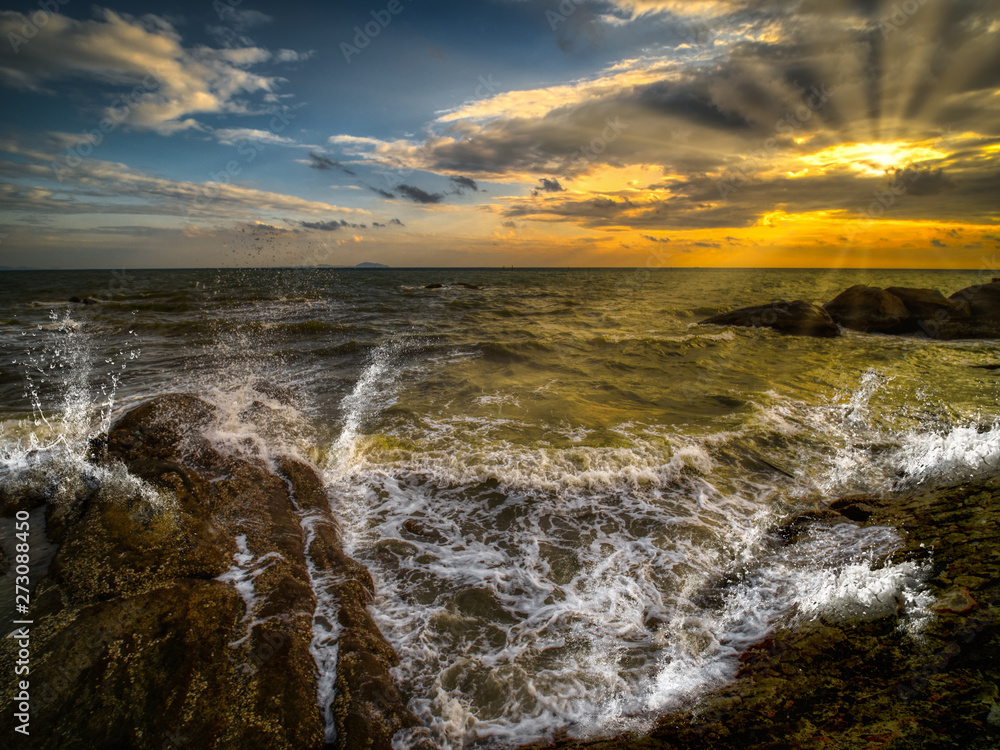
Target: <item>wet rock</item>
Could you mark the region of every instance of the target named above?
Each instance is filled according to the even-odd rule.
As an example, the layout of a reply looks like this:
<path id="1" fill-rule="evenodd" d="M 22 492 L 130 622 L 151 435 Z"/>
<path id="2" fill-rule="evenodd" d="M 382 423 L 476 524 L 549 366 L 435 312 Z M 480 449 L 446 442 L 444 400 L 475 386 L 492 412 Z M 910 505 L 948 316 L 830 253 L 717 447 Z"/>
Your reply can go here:
<path id="1" fill-rule="evenodd" d="M 448 540 L 441 532 L 414 519 L 408 519 L 402 525 L 404 530 L 415 536 L 432 540 L 438 543 L 443 543 Z"/>
<path id="2" fill-rule="evenodd" d="M 795 514 L 784 522 L 775 530 L 778 536 L 786 543 L 792 543 L 799 540 L 811 528 L 817 523 L 825 521 L 832 522 L 840 521 L 842 518 L 841 514 L 833 510 L 812 510 Z"/>
<path id="3" fill-rule="evenodd" d="M 432 290 L 435 289 L 440 289 L 445 287 L 445 285 L 441 283 L 434 283 L 423 286 L 426 289 Z"/>
<path id="4" fill-rule="evenodd" d="M 932 319 L 941 314 L 953 316 L 966 314 L 963 306 L 947 299 L 938 290 L 923 288 L 889 287 L 884 291 L 895 296 L 901 300 L 911 316 L 919 320 Z"/>
<path id="5" fill-rule="evenodd" d="M 949 340 L 967 338 L 1000 338 L 1000 283 L 995 280 L 988 284 L 976 285 L 960 290 L 949 297 L 949 302 L 954 305 L 959 312 L 951 315 L 940 313 L 922 322 L 921 326 L 931 337 Z"/>
<path id="6" fill-rule="evenodd" d="M 336 605 L 341 629 L 333 711 L 340 747 L 389 749 L 397 729 L 420 728 L 388 674 L 397 657 L 366 611 L 374 588 L 365 568 L 344 554 L 323 482 L 306 463 L 279 458 L 276 472 L 254 459 L 218 453 L 201 433 L 213 417 L 213 407 L 193 396 L 171 395 L 145 403 L 119 419 L 96 455 L 111 474 L 124 479 L 48 502 L 49 532 L 61 543 L 51 567 L 33 595 L 32 738 L 38 748 L 273 747 L 299 750 L 324 747 L 323 707 L 318 705 L 317 665 L 311 651 L 317 590 Z M 13 640 L 0 641 L 0 669 L 13 671 Z M 10 711 L 0 716 L 0 732 L 12 732 Z M 11 702 L 13 685 L 0 684 L 0 701 Z"/>
<path id="7" fill-rule="evenodd" d="M 949 591 L 938 599 L 938 600 L 933 606 L 934 611 L 940 613 L 945 612 L 957 614 L 964 614 L 972 610 L 976 603 L 969 590 L 963 585 Z"/>
<path id="8" fill-rule="evenodd" d="M 750 327 L 768 327 L 785 334 L 821 337 L 834 337 L 839 335 L 839 330 L 830 315 L 820 307 L 800 300 L 790 302 L 779 301 L 766 305 L 754 306 L 712 316 L 702 321 L 702 325 L 726 325 Z"/>
<path id="9" fill-rule="evenodd" d="M 823 307 L 839 325 L 854 330 L 877 333 L 898 333 L 914 330 L 917 321 L 901 299 L 885 290 L 864 285 L 855 285 L 842 292 Z"/>
<path id="10" fill-rule="evenodd" d="M 914 637 L 906 629 L 916 627 L 891 606 L 871 617 L 863 613 L 839 618 L 825 616 L 780 627 L 741 655 L 737 679 L 662 715 L 647 732 L 581 740 L 561 738 L 524 747 L 583 750 L 703 750 L 769 750 L 786 747 L 820 747 L 836 750 L 876 747 L 920 748 L 945 746 L 991 750 L 997 747 L 996 701 L 1000 672 L 1000 547 L 994 543 L 1000 533 L 1000 480 L 923 490 L 908 496 L 885 498 L 856 496 L 835 500 L 827 511 L 811 511 L 798 517 L 819 535 L 825 524 L 843 523 L 839 512 L 865 505 L 872 511 L 867 523 L 894 526 L 901 530 L 902 547 L 892 555 L 892 561 L 923 565 L 927 574 L 922 589 L 935 603 Z M 953 581 L 976 581 L 975 593 Z"/>
<path id="11" fill-rule="evenodd" d="M 949 299 L 955 301 L 966 301 L 969 306 L 969 314 L 973 316 L 985 316 L 993 319 L 1000 318 L 1000 280 L 994 279 L 991 283 L 971 286 L 958 291 L 951 295 Z"/>
<path id="12" fill-rule="evenodd" d="M 83 298 L 76 296 L 71 296 L 68 301 L 72 303 L 80 304 L 89 305 L 99 304 L 99 300 L 89 296 Z"/>

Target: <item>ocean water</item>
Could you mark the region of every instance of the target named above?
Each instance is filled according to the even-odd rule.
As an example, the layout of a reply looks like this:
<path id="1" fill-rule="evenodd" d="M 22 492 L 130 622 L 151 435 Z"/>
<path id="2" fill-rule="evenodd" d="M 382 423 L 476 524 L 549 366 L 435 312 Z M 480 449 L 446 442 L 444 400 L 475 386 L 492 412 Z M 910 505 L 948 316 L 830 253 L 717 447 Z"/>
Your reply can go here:
<path id="1" fill-rule="evenodd" d="M 896 492 L 994 474 L 1000 469 L 998 373 L 975 366 L 998 362 L 996 342 L 929 340 L 853 333 L 831 340 L 781 336 L 768 330 L 704 327 L 696 322 L 716 312 L 779 298 L 824 302 L 854 283 L 934 287 L 948 294 L 985 280 L 979 272 L 753 270 L 264 270 L 12 272 L 0 276 L 0 479 L 9 488 L 34 484 L 69 493 L 79 481 L 101 481 L 135 491 L 125 471 L 96 474 L 82 462 L 85 445 L 125 410 L 160 393 L 193 392 L 219 407 L 208 437 L 220 448 L 267 461 L 280 453 L 299 455 L 320 469 L 349 553 L 370 568 L 379 591 L 371 612 L 402 660 L 395 674 L 416 712 L 444 748 L 507 747 L 563 731 L 584 737 L 645 727 L 656 714 L 734 676 L 738 655 L 774 628 L 801 618 L 874 616 L 899 609 L 913 638 L 931 614 L 920 565 L 883 563 L 901 541 L 895 530 L 840 525 L 790 546 L 777 545 L 772 530 L 784 517 L 854 492 Z M 326 629 L 313 640 L 322 693 L 330 697 L 337 633 Z M 253 583 L 236 561 L 230 580 L 248 600 Z M 317 622 L 330 621 L 330 603 L 321 596 Z M 98 305 L 70 304 L 71 295 L 97 297 Z M 4 614 L 13 605 L 4 586 Z"/>

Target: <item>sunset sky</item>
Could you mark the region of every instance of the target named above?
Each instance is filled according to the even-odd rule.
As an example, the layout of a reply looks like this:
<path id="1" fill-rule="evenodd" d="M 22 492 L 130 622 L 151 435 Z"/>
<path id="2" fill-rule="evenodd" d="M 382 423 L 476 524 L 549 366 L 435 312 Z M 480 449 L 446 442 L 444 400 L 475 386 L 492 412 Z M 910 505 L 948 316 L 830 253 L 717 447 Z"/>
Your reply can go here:
<path id="1" fill-rule="evenodd" d="M 480 2 L 381 0 L 317 3 L 226 0 L 162 3 L 43 0 L 4 5 L 0 26 L 0 265 L 50 268 L 335 265 L 374 261 L 400 266 L 649 266 L 997 268 L 1000 238 L 1000 0 L 487 0 Z"/>

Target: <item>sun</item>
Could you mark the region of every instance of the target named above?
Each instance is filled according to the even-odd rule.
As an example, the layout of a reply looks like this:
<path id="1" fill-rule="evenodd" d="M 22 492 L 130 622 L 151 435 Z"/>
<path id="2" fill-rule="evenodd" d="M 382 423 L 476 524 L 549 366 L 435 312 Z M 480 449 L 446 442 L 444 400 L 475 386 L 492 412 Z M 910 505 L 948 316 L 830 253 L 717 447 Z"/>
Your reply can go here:
<path id="1" fill-rule="evenodd" d="M 826 148 L 799 159 L 805 164 L 827 170 L 846 167 L 867 176 L 880 176 L 892 169 L 945 158 L 948 154 L 931 145 L 918 142 L 897 141 L 895 142 L 880 142 L 843 144 Z"/>

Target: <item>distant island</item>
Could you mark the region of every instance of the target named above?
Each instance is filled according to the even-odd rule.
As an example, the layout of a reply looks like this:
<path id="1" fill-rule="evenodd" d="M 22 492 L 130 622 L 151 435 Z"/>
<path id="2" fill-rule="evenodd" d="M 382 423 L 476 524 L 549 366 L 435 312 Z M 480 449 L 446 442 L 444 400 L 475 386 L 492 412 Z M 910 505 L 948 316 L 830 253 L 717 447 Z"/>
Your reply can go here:
<path id="1" fill-rule="evenodd" d="M 387 269 L 391 267 L 384 264 L 372 262 L 363 262 L 356 265 L 355 268 L 360 269 Z"/>

